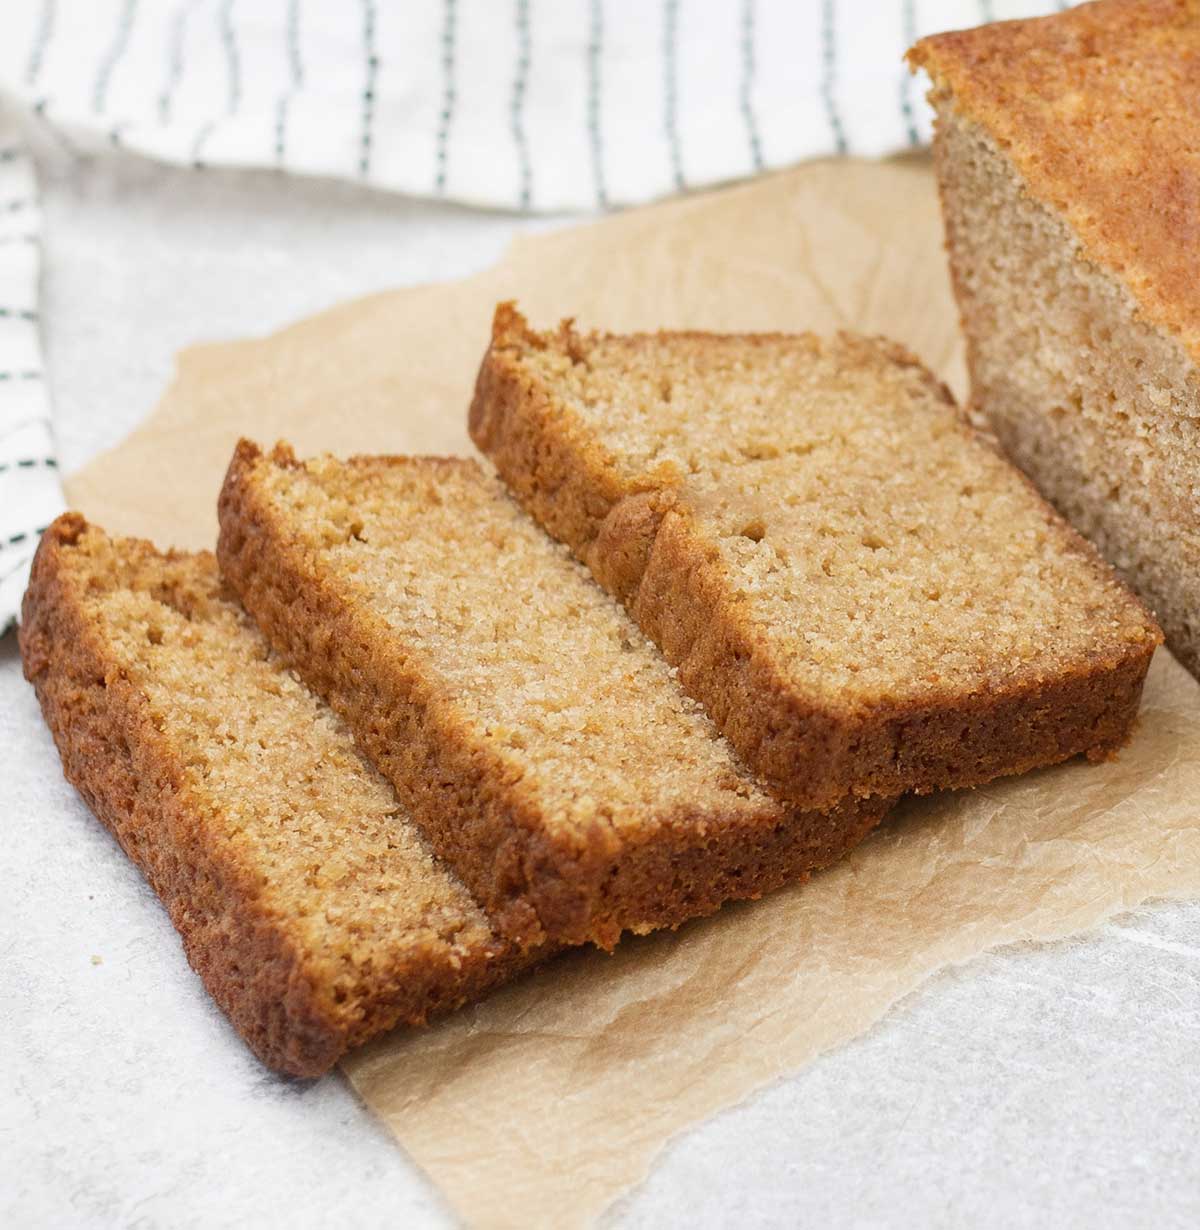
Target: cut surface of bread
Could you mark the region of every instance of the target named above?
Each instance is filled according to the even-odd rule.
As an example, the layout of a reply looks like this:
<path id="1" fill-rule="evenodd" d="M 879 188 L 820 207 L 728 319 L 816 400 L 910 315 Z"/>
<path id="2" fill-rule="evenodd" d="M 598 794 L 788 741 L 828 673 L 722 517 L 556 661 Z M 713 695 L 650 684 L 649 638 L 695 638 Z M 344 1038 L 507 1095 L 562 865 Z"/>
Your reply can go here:
<path id="1" fill-rule="evenodd" d="M 847 335 L 582 334 L 567 323 L 554 332 L 534 333 L 511 305 L 500 305 L 471 408 L 471 434 L 525 507 L 622 599 L 743 757 L 779 796 L 803 806 L 821 806 L 838 797 L 973 785 L 1083 753 L 1102 757 L 1127 737 L 1159 631 L 1152 619 L 1083 540 L 1044 503 L 1020 474 L 966 424 L 948 393 L 913 357 L 889 342 Z"/>
<path id="2" fill-rule="evenodd" d="M 937 116 L 935 151 L 953 280 L 967 337 L 972 402 L 1009 454 L 1065 516 L 1092 541 L 1153 609 L 1164 626 L 1168 645 L 1194 673 L 1200 672 L 1200 193 L 1200 4 L 1162 1 L 1087 5 L 1044 20 L 1003 24 L 923 40 L 909 55 L 933 79 Z"/>
<path id="3" fill-rule="evenodd" d="M 534 960 L 500 938 L 460 881 L 437 860 L 385 781 L 364 761 L 341 721 L 286 670 L 235 602 L 222 594 L 212 554 L 161 554 L 144 541 L 111 538 L 76 514 L 64 514 L 46 530 L 34 564 L 19 633 L 23 661 L 61 755 L 66 775 L 149 880 L 181 935 L 188 959 L 235 1027 L 265 1064 L 291 1075 L 319 1076 L 349 1047 L 399 1023 L 415 1024 L 478 995 Z"/>
<path id="4" fill-rule="evenodd" d="M 219 558 L 223 572 L 275 646 L 343 717 L 442 855 L 456 869 L 504 933 L 528 944 L 543 937 L 610 945 L 622 931 L 675 925 L 733 898 L 753 897 L 833 860 L 863 837 L 885 812 L 886 801 L 853 802 L 827 813 L 797 813 L 766 794 L 677 681 L 659 653 L 562 547 L 550 540 L 475 462 L 461 459 L 320 458 L 300 464 L 283 445 L 268 457 L 246 441 L 235 453 L 221 498 Z"/>

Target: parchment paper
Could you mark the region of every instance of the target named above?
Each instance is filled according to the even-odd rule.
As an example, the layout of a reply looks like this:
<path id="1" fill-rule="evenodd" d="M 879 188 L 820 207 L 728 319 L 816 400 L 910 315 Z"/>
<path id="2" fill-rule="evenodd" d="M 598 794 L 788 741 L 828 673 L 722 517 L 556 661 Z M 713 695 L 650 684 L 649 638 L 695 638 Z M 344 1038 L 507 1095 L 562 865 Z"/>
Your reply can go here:
<path id="1" fill-rule="evenodd" d="M 481 1226 L 583 1225 L 641 1176 L 668 1137 L 864 1030 L 933 971 L 1003 943 L 1065 936 L 1149 898 L 1200 894 L 1200 686 L 1162 650 L 1153 664 L 1137 735 L 1117 760 L 1098 766 L 1075 763 L 981 789 L 909 803 L 851 857 L 810 883 L 666 934 L 625 943 L 614 956 L 577 951 L 428 1031 L 390 1035 L 345 1062 L 350 1080 L 466 1219 Z M 335 309 L 263 340 L 197 347 L 181 355 L 177 379 L 154 414 L 130 439 L 68 480 L 71 502 L 109 529 L 185 546 L 212 545 L 217 487 L 237 435 L 289 439 L 301 450 L 466 452 L 465 409 L 495 300 L 515 296 L 536 324 L 574 313 L 584 324 L 620 328 L 831 329 L 844 326 L 890 334 L 907 343 L 961 393 L 961 347 L 946 278 L 932 177 L 925 161 L 816 163 L 736 189 L 637 211 L 588 227 L 518 242 L 500 266 L 465 282 L 383 294 Z"/>

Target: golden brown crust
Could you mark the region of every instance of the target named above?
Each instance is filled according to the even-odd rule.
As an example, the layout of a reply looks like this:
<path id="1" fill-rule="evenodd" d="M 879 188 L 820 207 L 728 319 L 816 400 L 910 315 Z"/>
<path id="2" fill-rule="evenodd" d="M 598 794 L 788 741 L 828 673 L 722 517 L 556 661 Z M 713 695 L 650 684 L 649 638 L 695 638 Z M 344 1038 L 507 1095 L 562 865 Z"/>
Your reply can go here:
<path id="1" fill-rule="evenodd" d="M 1099 0 L 1047 18 L 1001 23 L 924 38 L 908 54 L 909 64 L 927 70 L 937 93 L 950 94 L 959 113 L 981 125 L 1015 162 L 1033 196 L 1062 212 L 1080 238 L 1087 257 L 1121 276 L 1149 320 L 1180 340 L 1194 357 L 1200 357 L 1200 52 L 1200 0 Z"/>
<path id="2" fill-rule="evenodd" d="M 97 533 L 76 513 L 59 517 L 42 537 L 24 602 L 19 638 L 26 677 L 32 682 L 62 758 L 64 772 L 163 900 L 193 968 L 255 1054 L 268 1066 L 290 1075 L 313 1077 L 327 1071 L 345 1050 L 399 1023 L 420 1024 L 505 980 L 532 960 L 496 940 L 464 954 L 436 948 L 378 955 L 375 987 L 361 987 L 353 1005 L 343 1006 L 285 925 L 262 900 L 263 869 L 208 823 L 206 809 L 194 798 L 184 770 L 185 750 L 153 720 L 144 695 L 127 677 L 105 642 L 104 630 L 83 610 L 89 574 L 74 557 L 83 535 Z M 154 555 L 150 544 L 130 542 L 127 548 Z M 203 565 L 215 583 L 215 567 L 209 555 Z"/>
<path id="3" fill-rule="evenodd" d="M 551 935 L 555 940 L 613 945 L 623 929 L 668 927 L 715 910 L 727 899 L 753 898 L 829 863 L 861 840 L 885 814 L 891 800 L 878 798 L 824 813 L 797 814 L 770 802 L 741 813 L 661 816 L 646 834 L 617 832 L 600 817 L 581 834 L 544 825 L 535 795 L 439 696 L 438 685 L 410 660 L 403 642 L 378 616 L 357 603 L 307 555 L 256 479 L 262 466 L 296 466 L 289 449 L 279 448 L 266 460 L 252 443 L 242 441 L 234 454 L 220 500 L 219 560 L 224 574 L 275 647 L 345 720 L 441 856 L 452 864 L 503 933 L 527 944 Z M 396 460 L 396 464 L 475 468 L 475 462 L 447 459 Z"/>
<path id="4" fill-rule="evenodd" d="M 1126 740 L 1138 707 L 1145 672 L 1160 637 L 1147 611 L 1145 639 L 1137 644 L 1114 639 L 1105 651 L 1031 684 L 991 687 L 986 694 L 932 693 L 920 707 L 886 703 L 843 710 L 802 695 L 789 685 L 742 606 L 735 601 L 718 552 L 699 530 L 680 481 L 621 480 L 619 466 L 588 424 L 519 361 L 522 348 L 545 348 L 548 338 L 531 330 L 512 304 L 498 306 L 491 345 L 481 365 L 470 413 L 471 439 L 486 453 L 517 498 L 550 533 L 570 546 L 603 585 L 620 598 L 678 671 L 684 689 L 699 700 L 742 757 L 778 796 L 800 806 L 820 807 L 852 793 L 864 796 L 970 786 L 1081 754 L 1102 758 Z M 1084 556 L 1097 571 L 1108 571 L 1097 555 L 1027 485 L 1061 550 Z M 945 388 L 923 373 L 936 398 L 954 405 Z M 921 366 L 899 347 L 887 351 L 890 360 Z M 558 335 L 574 346 L 569 321 Z"/>

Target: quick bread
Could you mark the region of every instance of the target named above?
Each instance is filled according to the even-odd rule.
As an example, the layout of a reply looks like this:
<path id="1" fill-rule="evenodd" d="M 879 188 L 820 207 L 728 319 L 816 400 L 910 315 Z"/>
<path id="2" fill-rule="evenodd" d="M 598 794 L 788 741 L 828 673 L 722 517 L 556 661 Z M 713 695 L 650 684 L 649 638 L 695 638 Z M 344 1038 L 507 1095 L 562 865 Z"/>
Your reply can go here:
<path id="1" fill-rule="evenodd" d="M 675 925 L 735 898 L 753 897 L 832 861 L 860 840 L 883 816 L 889 800 L 854 801 L 826 812 L 798 812 L 768 797 L 627 615 L 517 507 L 497 480 L 472 460 L 420 458 L 297 459 L 282 445 L 269 456 L 243 440 L 232 460 L 220 501 L 220 569 L 274 646 L 343 717 L 441 856 L 451 864 L 503 933 L 526 945 L 544 939 L 612 945 L 622 931 Z"/>
<path id="2" fill-rule="evenodd" d="M 436 859 L 384 780 L 364 762 L 342 723 L 285 669 L 241 610 L 222 592 L 213 555 L 160 554 L 147 542 L 111 538 L 76 514 L 64 514 L 45 532 L 34 563 L 19 633 L 23 661 L 61 755 L 65 774 L 145 875 L 180 933 L 188 959 L 233 1025 L 264 1063 L 285 1073 L 313 1077 L 327 1070 L 347 1048 L 399 1023 L 416 1024 L 479 995 L 544 954 L 520 951 L 499 937 L 459 880 Z"/>
<path id="3" fill-rule="evenodd" d="M 839 798 L 969 786 L 1082 754 L 1103 758 L 1127 738 L 1159 631 L 1152 618 L 1080 537 L 1040 499 L 1026 480 L 967 425 L 948 392 L 913 357 L 891 342 L 854 336 L 581 333 L 568 321 L 553 332 L 534 332 L 511 304 L 499 306 L 470 411 L 471 435 L 524 506 L 624 602 L 747 763 L 780 796 L 801 807 L 822 807 Z"/>
<path id="4" fill-rule="evenodd" d="M 935 151 L 952 273 L 967 339 L 972 401 L 1013 459 L 1146 600 L 1163 624 L 1170 649 L 1196 674 L 1200 671 L 1200 143 L 1200 4 L 1193 0 L 1111 0 L 1039 20 L 1007 23 L 925 39 L 909 53 L 910 62 L 930 73 L 937 116 Z"/>

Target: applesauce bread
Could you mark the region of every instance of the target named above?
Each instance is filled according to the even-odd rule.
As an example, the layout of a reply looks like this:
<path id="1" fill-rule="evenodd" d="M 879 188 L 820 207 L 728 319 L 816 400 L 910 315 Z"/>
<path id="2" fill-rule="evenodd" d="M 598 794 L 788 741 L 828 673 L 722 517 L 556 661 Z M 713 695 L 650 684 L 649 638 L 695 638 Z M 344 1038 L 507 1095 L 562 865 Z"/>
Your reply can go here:
<path id="1" fill-rule="evenodd" d="M 1152 618 L 1081 538 L 1038 497 L 1028 482 L 965 422 L 949 394 L 911 355 L 887 341 L 854 336 L 579 333 L 569 321 L 553 332 L 534 332 L 512 305 L 499 306 L 469 415 L 472 436 L 525 507 L 623 601 L 740 754 L 778 796 L 808 808 L 841 798 L 969 786 L 1082 754 L 1103 758 L 1127 738 L 1159 631 Z"/>
<path id="2" fill-rule="evenodd" d="M 929 72 L 936 114 L 935 153 L 952 274 L 967 340 L 972 402 L 1011 457 L 1156 611 L 1171 650 L 1195 673 L 1200 672 L 1200 113 L 1200 4 L 1192 0 L 1121 0 L 1087 5 L 1041 20 L 1006 23 L 924 39 L 909 54 L 910 63 Z"/>
<path id="3" fill-rule="evenodd" d="M 889 800 L 852 801 L 824 812 L 799 812 L 768 797 L 627 615 L 516 506 L 495 478 L 470 460 L 387 457 L 298 461 L 284 445 L 267 456 L 245 440 L 236 449 L 219 502 L 221 570 L 275 647 L 345 720 L 443 858 L 455 869 L 504 934 L 524 944 L 555 940 L 611 945 L 622 931 L 675 925 L 734 898 L 754 897 L 831 861 L 860 840 L 883 816 Z"/>
<path id="4" fill-rule="evenodd" d="M 61 755 L 65 774 L 147 877 L 181 935 L 188 959 L 231 1022 L 265 1064 L 286 1073 L 312 1077 L 328 1069 L 345 1049 L 399 1023 L 415 1024 L 481 994 L 536 959 L 500 938 L 458 879 L 434 856 L 384 780 L 364 762 L 342 723 L 282 666 L 253 625 L 221 588 L 212 554 L 160 554 L 147 542 L 112 538 L 71 512 L 58 518 L 41 539 L 18 630 L 23 661 Z"/>

